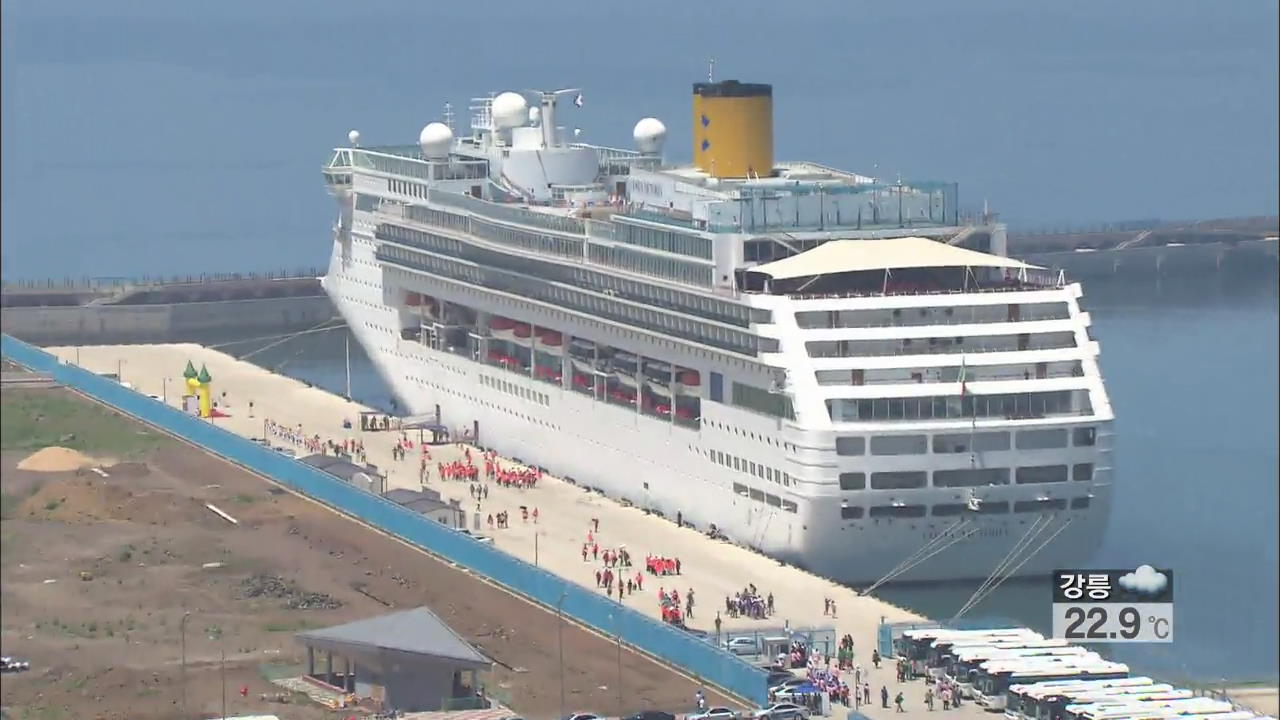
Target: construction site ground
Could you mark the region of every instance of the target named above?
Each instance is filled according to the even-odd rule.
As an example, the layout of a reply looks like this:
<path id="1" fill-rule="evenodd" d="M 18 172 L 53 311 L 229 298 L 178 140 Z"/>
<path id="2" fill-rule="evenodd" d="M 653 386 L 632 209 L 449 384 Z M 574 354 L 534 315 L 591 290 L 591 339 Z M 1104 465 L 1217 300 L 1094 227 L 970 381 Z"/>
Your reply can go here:
<path id="1" fill-rule="evenodd" d="M 192 447 L 169 438 L 64 389 L 16 389 L 3 392 L 4 447 L 0 460 L 3 501 L 0 619 L 4 654 L 31 662 L 29 672 L 5 676 L 0 701 L 11 719 L 180 718 L 184 683 L 188 718 L 221 716 L 224 696 L 227 716 L 269 712 L 297 720 L 348 717 L 292 697 L 288 705 L 266 696 L 282 693 L 269 679 L 299 674 L 304 654 L 293 633 L 425 604 L 498 664 L 486 680 L 487 690 L 524 718 L 551 718 L 561 714 L 560 622 L 555 614 Z M 566 710 L 618 715 L 620 671 L 622 713 L 644 709 L 689 710 L 697 684 L 639 654 L 619 649 L 612 641 L 567 622 L 562 627 Z M 52 441 L 95 458 L 92 467 L 59 471 L 21 470 L 17 466 L 37 448 Z M 183 615 L 191 613 L 185 625 L 186 683 L 182 682 Z M 234 525 L 205 507 L 213 504 L 238 520 Z M 288 604 L 321 606 L 316 609 L 289 609 Z M 261 594 L 246 597 L 246 581 Z M 712 703 L 728 701 L 707 689 Z"/>

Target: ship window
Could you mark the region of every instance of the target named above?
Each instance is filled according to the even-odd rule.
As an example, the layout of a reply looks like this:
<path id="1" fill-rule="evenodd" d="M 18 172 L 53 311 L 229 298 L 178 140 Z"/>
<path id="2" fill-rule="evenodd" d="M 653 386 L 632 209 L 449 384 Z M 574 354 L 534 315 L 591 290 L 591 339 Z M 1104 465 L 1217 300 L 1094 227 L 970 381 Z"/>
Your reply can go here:
<path id="1" fill-rule="evenodd" d="M 764 501 L 764 493 L 757 489 L 753 488 L 749 488 L 749 496 L 751 500 L 762 502 Z"/>
<path id="2" fill-rule="evenodd" d="M 968 469 L 938 470 L 933 472 L 933 483 L 935 487 L 974 487 L 992 485 L 1009 484 L 1009 470 L 1005 468 L 970 468 Z"/>
<path id="3" fill-rule="evenodd" d="M 875 436 L 871 438 L 870 447 L 872 455 L 899 455 L 922 454 L 927 452 L 927 438 L 923 435 L 892 435 L 888 436 Z"/>
<path id="4" fill-rule="evenodd" d="M 858 436 L 849 436 L 847 437 L 837 437 L 835 444 L 837 454 L 842 456 L 863 455 L 865 452 L 865 438 Z"/>
<path id="5" fill-rule="evenodd" d="M 1013 512 L 1017 513 L 1034 512 L 1041 512 L 1051 510 L 1064 510 L 1067 506 L 1067 500 L 1060 498 L 1042 501 L 1038 500 L 1014 502 Z"/>
<path id="6" fill-rule="evenodd" d="M 1093 446 L 1096 442 L 1096 428 L 1092 427 L 1082 427 L 1073 429 L 1073 444 L 1077 446 Z"/>
<path id="7" fill-rule="evenodd" d="M 859 472 L 848 472 L 839 474 L 839 481 L 841 490 L 863 490 L 866 486 L 866 478 L 865 473 Z"/>
<path id="8" fill-rule="evenodd" d="M 774 480 L 774 470 L 770 467 L 765 467 L 765 476 L 768 481 L 773 482 Z"/>
<path id="9" fill-rule="evenodd" d="M 709 388 L 710 399 L 715 402 L 723 402 L 723 375 L 714 371 L 710 373 Z"/>
<path id="10" fill-rule="evenodd" d="M 747 486 L 737 483 L 733 483 L 733 489 L 736 494 L 742 496 L 748 496 L 748 491 Z"/>
<path id="11" fill-rule="evenodd" d="M 798 508 L 797 504 L 793 501 L 784 499 L 781 506 L 784 511 L 792 513 L 798 513 Z"/>
<path id="12" fill-rule="evenodd" d="M 842 519 L 859 519 L 863 517 L 864 513 L 864 508 L 857 506 L 841 506 L 841 515 Z"/>
<path id="13" fill-rule="evenodd" d="M 926 483 L 927 473 L 920 471 L 898 471 L 894 472 L 880 472 L 871 474 L 871 489 L 904 489 L 923 488 Z"/>
<path id="14" fill-rule="evenodd" d="M 1087 509 L 1090 505 L 1090 496 L 1082 496 L 1080 497 L 1072 498 L 1069 506 L 1073 509 Z"/>
<path id="15" fill-rule="evenodd" d="M 1016 483 L 1021 484 L 1065 482 L 1068 478 L 1068 470 L 1066 465 L 1052 465 L 1050 466 L 1041 466 L 1019 467 L 1016 472 Z"/>
<path id="16" fill-rule="evenodd" d="M 740 459 L 735 456 L 732 459 L 732 465 L 735 471 L 741 471 L 740 463 Z"/>
<path id="17" fill-rule="evenodd" d="M 776 507 L 781 507 L 781 500 L 778 496 L 767 494 L 765 499 L 767 504 Z"/>
<path id="18" fill-rule="evenodd" d="M 979 432 L 971 433 L 938 434 L 933 436 L 933 453 L 960 453 L 973 452 L 1004 451 L 1010 449 L 1010 435 L 1006 432 Z"/>
<path id="19" fill-rule="evenodd" d="M 1094 467 L 1093 463 L 1081 463 L 1073 466 L 1072 472 L 1073 480 L 1080 481 L 1090 481 L 1093 479 Z"/>
<path id="20" fill-rule="evenodd" d="M 979 507 L 978 513 L 983 515 L 998 514 L 1005 514 L 1009 512 L 1009 503 L 1006 501 L 982 501 Z"/>
<path id="21" fill-rule="evenodd" d="M 940 504 L 932 507 L 931 512 L 932 516 L 942 517 L 957 516 L 965 513 L 967 509 L 967 505 L 963 504 Z"/>
<path id="22" fill-rule="evenodd" d="M 870 516 L 873 518 L 917 518 L 924 517 L 926 513 L 926 507 L 921 505 L 897 506 L 875 506 L 870 508 Z"/>
<path id="23" fill-rule="evenodd" d="M 1065 429 L 1047 429 L 1043 430 L 1032 430 L 1022 431 L 1017 434 L 1017 448 L 1023 450 L 1063 448 L 1067 446 L 1067 433 Z"/>

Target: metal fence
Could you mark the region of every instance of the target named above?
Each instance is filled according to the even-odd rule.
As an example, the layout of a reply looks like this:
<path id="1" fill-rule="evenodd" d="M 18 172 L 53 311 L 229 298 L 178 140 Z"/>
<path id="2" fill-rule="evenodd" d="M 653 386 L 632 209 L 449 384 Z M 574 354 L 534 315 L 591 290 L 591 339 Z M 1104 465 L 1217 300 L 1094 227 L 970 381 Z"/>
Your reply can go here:
<path id="1" fill-rule="evenodd" d="M 317 267 L 271 270 L 261 272 L 231 273 L 206 273 L 179 275 L 145 275 L 133 277 L 74 277 L 4 280 L 2 284 L 4 290 L 107 290 L 121 288 L 135 288 L 162 285 L 188 284 L 242 281 L 298 279 L 314 279 L 324 275 L 325 269 Z"/>
<path id="2" fill-rule="evenodd" d="M 767 699 L 766 672 L 690 633 L 648 617 L 599 594 L 514 557 L 397 504 L 353 486 L 337 478 L 123 386 L 118 383 L 74 365 L 61 363 L 54 356 L 5 334 L 0 345 L 3 355 L 134 417 L 202 447 L 222 457 L 490 579 L 546 607 L 561 610 L 566 615 L 606 635 L 678 667 L 689 675 L 753 702 L 762 703 Z"/>

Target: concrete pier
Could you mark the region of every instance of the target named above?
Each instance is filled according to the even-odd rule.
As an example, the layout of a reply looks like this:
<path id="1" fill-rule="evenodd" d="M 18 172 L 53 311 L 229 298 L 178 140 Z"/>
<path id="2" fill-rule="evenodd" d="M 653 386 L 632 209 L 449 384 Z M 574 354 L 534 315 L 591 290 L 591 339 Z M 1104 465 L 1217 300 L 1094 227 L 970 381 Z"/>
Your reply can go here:
<path id="1" fill-rule="evenodd" d="M 677 589 L 683 599 L 692 588 L 696 599 L 690 626 L 713 633 L 717 610 L 721 611 L 721 634 L 781 627 L 833 626 L 838 636 L 852 634 L 857 662 L 868 671 L 879 622 L 922 621 L 919 616 L 740 547 L 709 539 L 702 534 L 548 476 L 532 490 L 505 489 L 489 482 L 489 497 L 476 505 L 466 481 L 440 481 L 435 467 L 462 457 L 463 445 L 430 447 L 428 486 L 464 503 L 481 534 L 492 536 L 497 547 L 591 589 L 601 563 L 583 560 L 581 550 L 594 517 L 600 520 L 594 539 L 602 549 L 627 548 L 634 562 L 630 570 L 615 571 L 624 577 L 643 571 L 643 559 L 648 554 L 680 558 L 683 574 L 671 577 L 644 576 L 644 589 L 624 598 L 624 605 L 659 618 L 658 588 Z M 262 437 L 265 419 L 337 442 L 350 437 L 363 442 L 369 462 L 388 472 L 388 488 L 419 488 L 420 454 L 416 446 L 403 461 L 391 460 L 398 433 L 360 431 L 358 413 L 369 408 L 195 344 L 47 348 L 60 359 L 100 373 L 117 373 L 141 393 L 165 396 L 168 403 L 178 406 L 183 388 L 182 373 L 189 360 L 197 367 L 205 364 L 213 378 L 212 395 L 230 416 L 210 421 L 245 437 Z M 919 681 L 898 685 L 891 662 L 870 673 L 874 708 L 862 708 L 870 718 L 902 715 L 878 708 L 880 687 L 887 687 L 891 697 L 903 691 L 909 715 L 924 714 L 924 684 Z M 768 620 L 732 619 L 723 614 L 724 598 L 750 584 L 775 597 L 776 615 Z M 510 513 L 510 529 L 489 530 L 486 517 L 505 510 Z M 980 708 L 970 704 L 950 715 L 984 716 Z M 824 616 L 824 598 L 836 602 L 836 618 Z M 527 522 L 521 520 L 520 506 L 528 506 L 531 516 Z M 471 449 L 473 461 L 484 469 L 478 450 Z M 343 419 L 351 421 L 353 429 L 342 428 Z M 531 518 L 534 507 L 538 509 L 538 523 Z M 287 444 L 275 438 L 273 445 Z"/>

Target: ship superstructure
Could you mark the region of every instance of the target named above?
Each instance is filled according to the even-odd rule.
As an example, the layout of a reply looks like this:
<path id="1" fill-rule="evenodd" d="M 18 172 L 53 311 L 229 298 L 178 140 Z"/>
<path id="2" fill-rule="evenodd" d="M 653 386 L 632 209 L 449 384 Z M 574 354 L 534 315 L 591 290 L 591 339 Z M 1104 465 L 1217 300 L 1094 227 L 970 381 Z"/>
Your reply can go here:
<path id="1" fill-rule="evenodd" d="M 1112 470 L 1112 417 L 1079 287 L 1058 274 L 1005 257 L 1004 228 L 990 216 L 962 218 L 955 183 L 889 182 L 812 163 L 774 161 L 771 86 L 727 81 L 693 86 L 693 165 L 669 166 L 661 159 L 666 127 L 651 117 L 635 124 L 635 150 L 588 145 L 556 121 L 582 99 L 577 90 L 502 94 L 473 100 L 470 131 L 456 134 L 449 119 L 424 126 L 416 146 L 362 147 L 355 131 L 323 171 L 340 208 L 325 288 L 403 407 L 467 431 L 476 442 L 629 502 L 839 580 L 866 583 L 890 576 L 905 581 L 986 577 L 996 568 L 1029 575 L 1087 559 L 1105 526 Z"/>

